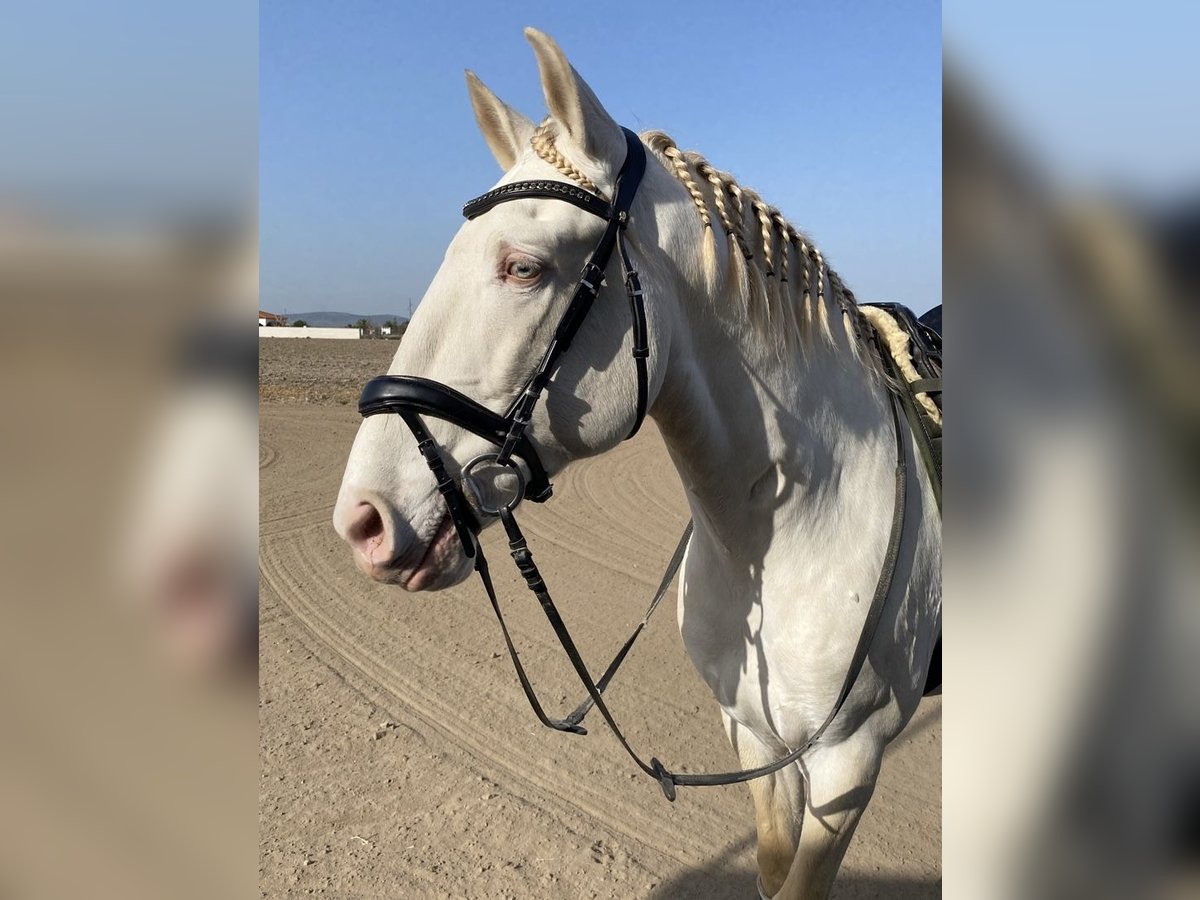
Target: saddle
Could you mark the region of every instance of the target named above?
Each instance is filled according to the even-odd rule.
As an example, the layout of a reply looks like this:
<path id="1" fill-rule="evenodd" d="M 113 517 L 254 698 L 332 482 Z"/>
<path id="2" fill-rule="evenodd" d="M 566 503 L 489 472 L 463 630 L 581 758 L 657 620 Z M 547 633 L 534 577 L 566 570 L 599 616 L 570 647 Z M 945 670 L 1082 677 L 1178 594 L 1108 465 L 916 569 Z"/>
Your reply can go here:
<path id="1" fill-rule="evenodd" d="M 940 514 L 942 490 L 942 367 L 941 304 L 918 318 L 908 307 L 892 303 L 860 304 L 860 310 L 871 325 L 879 356 L 885 371 L 900 386 L 899 399 L 928 472 Z M 935 643 L 923 695 L 941 692 L 941 637 L 940 633 Z M 887 326 L 889 322 L 898 328 L 898 333 Z M 875 309 L 887 316 L 882 321 Z M 906 353 L 907 359 L 896 359 Z"/>

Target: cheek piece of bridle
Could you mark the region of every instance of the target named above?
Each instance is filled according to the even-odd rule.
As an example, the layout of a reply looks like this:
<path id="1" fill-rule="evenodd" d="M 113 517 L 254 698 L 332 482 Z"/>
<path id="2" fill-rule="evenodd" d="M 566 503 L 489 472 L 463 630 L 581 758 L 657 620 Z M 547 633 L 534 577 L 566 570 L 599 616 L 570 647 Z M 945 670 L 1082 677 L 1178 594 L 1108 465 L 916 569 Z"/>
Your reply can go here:
<path id="1" fill-rule="evenodd" d="M 688 524 L 644 616 L 599 679 L 594 681 L 553 601 L 513 514 L 522 499 L 540 503 L 550 498 L 553 488 L 528 432 L 535 406 L 600 292 L 613 250 L 617 250 L 633 323 L 633 356 L 638 380 L 634 422 L 626 440 L 637 434 L 646 414 L 648 390 L 647 359 L 649 355 L 643 293 L 623 240 L 632 204 L 645 171 L 646 151 L 637 135 L 624 128 L 627 156 L 618 174 L 613 203 L 575 185 L 557 181 L 526 181 L 503 185 L 465 204 L 463 211 L 467 220 L 476 218 L 502 203 L 529 198 L 563 200 L 607 221 L 605 231 L 584 266 L 578 284 L 535 371 L 502 416 L 444 384 L 416 376 L 379 376 L 366 383 L 358 404 L 362 417 L 386 413 L 398 414 L 416 438 L 418 449 L 431 471 L 467 558 L 471 558 L 489 597 L 518 678 L 532 710 L 543 725 L 559 731 L 583 735 L 588 733 L 581 723 L 593 705 L 637 766 L 659 782 L 668 800 L 675 800 L 677 786 L 723 785 L 747 781 L 773 773 L 793 763 L 822 736 L 840 710 L 863 665 L 894 574 L 904 513 L 905 460 L 894 396 L 891 407 L 897 435 L 897 491 L 892 533 L 876 593 L 842 690 L 825 722 L 803 745 L 764 767 L 714 775 L 672 773 L 655 757 L 646 762 L 634 751 L 605 704 L 603 693 L 665 595 L 680 566 L 692 532 L 692 522 Z M 588 695 L 568 717 L 554 720 L 546 714 L 519 658 L 500 607 L 484 554 L 476 537 L 482 526 L 463 493 L 476 469 L 486 466 L 498 467 L 517 482 L 510 498 L 490 508 L 476 491 L 476 506 L 483 514 L 499 517 L 507 533 L 511 556 L 541 608 Z M 473 433 L 499 449 L 477 456 L 462 467 L 458 481 L 451 474 L 439 448 L 422 422 L 423 415 L 444 420 Z"/>

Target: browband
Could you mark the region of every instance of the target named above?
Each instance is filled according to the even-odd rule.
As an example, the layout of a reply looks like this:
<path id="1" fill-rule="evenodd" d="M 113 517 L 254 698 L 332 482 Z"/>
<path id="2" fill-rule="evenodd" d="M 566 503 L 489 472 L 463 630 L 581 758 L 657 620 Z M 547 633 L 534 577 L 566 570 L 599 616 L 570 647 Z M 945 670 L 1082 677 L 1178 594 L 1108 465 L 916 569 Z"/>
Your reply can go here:
<path id="1" fill-rule="evenodd" d="M 565 182 L 550 180 L 516 182 L 502 185 L 466 203 L 463 208 L 463 215 L 470 220 L 482 215 L 500 203 L 523 198 L 534 198 L 563 200 L 599 217 L 609 219 L 612 215 L 612 208 L 609 203 L 600 197 L 582 188 Z"/>

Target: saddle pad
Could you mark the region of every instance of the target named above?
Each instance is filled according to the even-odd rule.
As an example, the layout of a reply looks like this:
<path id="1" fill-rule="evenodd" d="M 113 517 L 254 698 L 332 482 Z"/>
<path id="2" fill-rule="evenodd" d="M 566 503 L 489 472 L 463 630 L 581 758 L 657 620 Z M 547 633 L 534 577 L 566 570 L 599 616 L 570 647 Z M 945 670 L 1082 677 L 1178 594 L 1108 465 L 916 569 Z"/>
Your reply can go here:
<path id="1" fill-rule="evenodd" d="M 901 401 L 932 481 L 940 510 L 942 470 L 942 404 L 941 381 L 942 369 L 941 304 L 918 318 L 908 308 L 898 304 L 860 304 L 859 311 L 875 329 L 881 355 L 888 352 L 893 370 L 906 385 L 907 390 L 902 392 Z M 923 694 L 941 693 L 941 637 L 939 633 L 932 655 Z"/>
<path id="2" fill-rule="evenodd" d="M 926 321 L 936 321 L 940 326 L 941 306 L 919 319 L 908 308 L 896 303 L 860 304 L 859 311 L 874 329 L 882 355 L 886 350 L 891 358 L 886 361 L 909 390 L 901 392 L 901 400 L 932 481 L 939 508 L 941 503 L 942 459 L 942 336 Z"/>

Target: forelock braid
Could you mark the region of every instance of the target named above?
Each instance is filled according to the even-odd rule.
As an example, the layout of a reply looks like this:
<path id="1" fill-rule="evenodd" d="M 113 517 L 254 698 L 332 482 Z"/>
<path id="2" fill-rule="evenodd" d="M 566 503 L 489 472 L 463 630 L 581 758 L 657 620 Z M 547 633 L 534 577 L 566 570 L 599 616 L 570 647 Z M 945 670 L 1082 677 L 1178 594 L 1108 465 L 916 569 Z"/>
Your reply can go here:
<path id="1" fill-rule="evenodd" d="M 531 138 L 531 146 L 539 157 L 553 166 L 561 173 L 585 188 L 597 194 L 603 195 L 598 186 L 569 162 L 565 156 L 559 151 L 555 143 L 555 134 L 549 120 L 541 124 L 534 132 Z"/>

